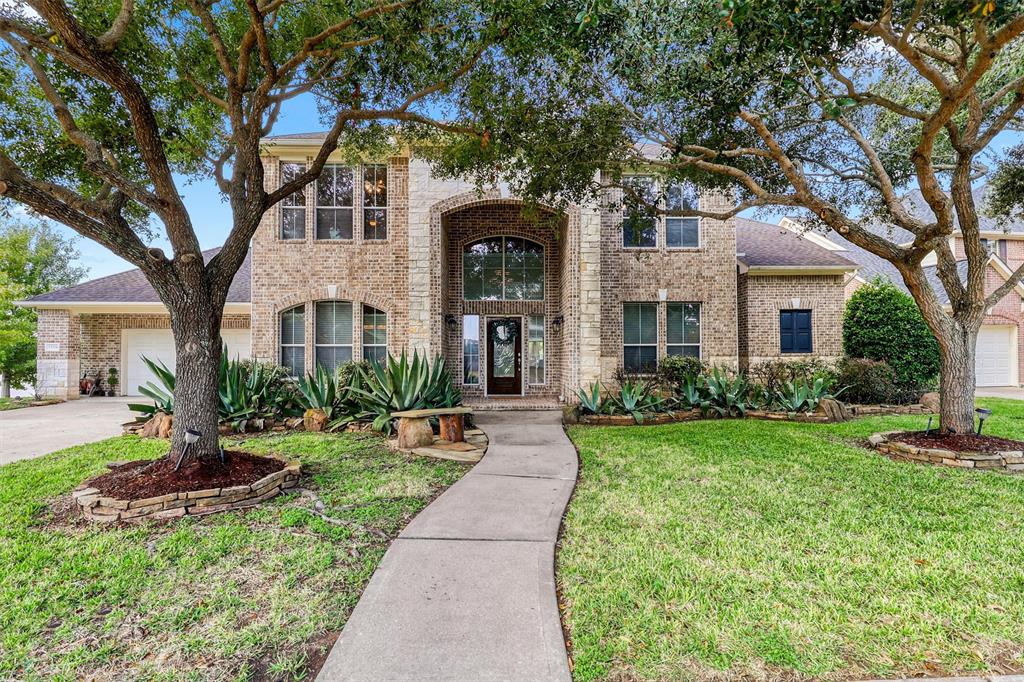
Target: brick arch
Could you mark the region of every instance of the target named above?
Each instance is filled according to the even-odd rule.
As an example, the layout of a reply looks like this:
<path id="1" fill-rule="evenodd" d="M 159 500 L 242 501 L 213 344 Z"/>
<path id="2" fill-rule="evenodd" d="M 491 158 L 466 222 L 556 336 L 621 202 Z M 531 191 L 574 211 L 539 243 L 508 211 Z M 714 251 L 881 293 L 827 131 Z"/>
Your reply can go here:
<path id="1" fill-rule="evenodd" d="M 275 300 L 271 304 L 273 310 L 276 315 L 296 306 L 319 301 L 331 300 L 348 301 L 354 304 L 366 304 L 391 315 L 394 311 L 394 304 L 381 294 L 365 289 L 349 289 L 339 285 L 334 296 L 331 296 L 327 285 L 322 285 L 303 291 L 293 292 Z"/>

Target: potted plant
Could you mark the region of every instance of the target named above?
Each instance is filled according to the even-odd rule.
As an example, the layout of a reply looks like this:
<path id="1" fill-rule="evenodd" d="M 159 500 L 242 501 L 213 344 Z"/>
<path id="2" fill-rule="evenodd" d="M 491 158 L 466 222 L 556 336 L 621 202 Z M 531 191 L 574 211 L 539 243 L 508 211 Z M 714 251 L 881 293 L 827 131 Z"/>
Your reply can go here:
<path id="1" fill-rule="evenodd" d="M 109 367 L 107 375 L 107 382 L 108 388 L 105 394 L 109 397 L 114 397 L 116 394 L 116 390 L 119 382 L 118 371 L 115 367 Z"/>

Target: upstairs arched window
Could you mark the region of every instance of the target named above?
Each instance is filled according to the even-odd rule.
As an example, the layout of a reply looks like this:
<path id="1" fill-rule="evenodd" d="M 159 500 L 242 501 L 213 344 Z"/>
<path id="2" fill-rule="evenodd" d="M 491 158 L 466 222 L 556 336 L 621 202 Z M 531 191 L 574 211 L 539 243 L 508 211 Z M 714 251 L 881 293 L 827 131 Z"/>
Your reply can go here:
<path id="1" fill-rule="evenodd" d="M 465 300 L 544 300 L 544 247 L 540 244 L 524 238 L 507 236 L 497 236 L 483 239 L 466 245 L 463 256 L 463 280 Z"/>

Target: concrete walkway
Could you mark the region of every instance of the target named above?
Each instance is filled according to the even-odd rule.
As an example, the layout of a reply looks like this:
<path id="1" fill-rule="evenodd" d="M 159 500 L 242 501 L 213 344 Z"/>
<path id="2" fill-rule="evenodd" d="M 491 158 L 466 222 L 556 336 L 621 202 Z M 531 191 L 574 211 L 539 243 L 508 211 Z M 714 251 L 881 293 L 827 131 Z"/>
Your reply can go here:
<path id="1" fill-rule="evenodd" d="M 121 424 L 132 419 L 133 415 L 126 406 L 130 402 L 141 402 L 140 398 L 112 397 L 78 399 L 52 405 L 22 408 L 0 412 L 0 465 L 18 460 L 31 458 L 76 445 L 95 441 L 122 434 Z"/>
<path id="2" fill-rule="evenodd" d="M 478 416 L 475 421 L 489 436 L 490 448 L 479 464 L 416 517 L 391 546 L 366 589 L 317 678 L 321 682 L 352 681 L 477 681 L 494 680 L 567 681 L 571 679 L 555 593 L 554 549 L 561 518 L 575 484 L 578 456 L 562 430 L 560 411 L 539 412 L 497 412 Z"/>

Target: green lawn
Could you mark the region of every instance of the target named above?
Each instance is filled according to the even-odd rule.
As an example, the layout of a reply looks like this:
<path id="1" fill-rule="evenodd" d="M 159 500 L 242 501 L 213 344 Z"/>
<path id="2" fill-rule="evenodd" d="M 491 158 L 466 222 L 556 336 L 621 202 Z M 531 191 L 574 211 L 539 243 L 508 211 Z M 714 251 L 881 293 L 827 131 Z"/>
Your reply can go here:
<path id="1" fill-rule="evenodd" d="M 28 407 L 32 401 L 32 398 L 0 398 L 0 411 L 10 410 Z"/>
<path id="2" fill-rule="evenodd" d="M 313 501 L 297 493 L 280 497 L 257 509 L 175 521 L 109 528 L 87 524 L 70 511 L 67 493 L 86 477 L 104 471 L 104 462 L 162 456 L 167 443 L 124 436 L 0 467 L 0 679 L 37 680 L 185 680 L 302 679 L 310 663 L 338 633 L 390 541 L 431 498 L 465 473 L 462 465 L 393 454 L 375 436 L 301 434 L 249 439 L 240 445 L 250 451 L 279 453 L 301 460 L 305 474 L 300 484 L 315 491 L 324 504 L 323 512 L 345 525 L 331 525 L 307 512 Z"/>
<path id="3" fill-rule="evenodd" d="M 569 510 L 558 560 L 558 576 L 571 632 L 576 680 L 843 679 L 1024 669 L 1024 478 L 890 461 L 856 444 L 875 431 L 924 428 L 926 418 L 887 417 L 830 425 L 737 421 L 707 421 L 654 427 L 604 428 L 572 427 L 570 434 L 582 454 L 581 480 Z M 1024 401 L 984 400 L 996 413 L 985 425 L 989 433 L 1024 439 Z"/>

